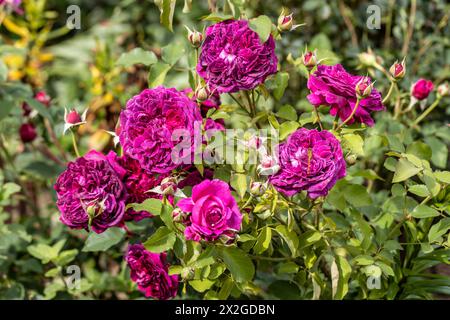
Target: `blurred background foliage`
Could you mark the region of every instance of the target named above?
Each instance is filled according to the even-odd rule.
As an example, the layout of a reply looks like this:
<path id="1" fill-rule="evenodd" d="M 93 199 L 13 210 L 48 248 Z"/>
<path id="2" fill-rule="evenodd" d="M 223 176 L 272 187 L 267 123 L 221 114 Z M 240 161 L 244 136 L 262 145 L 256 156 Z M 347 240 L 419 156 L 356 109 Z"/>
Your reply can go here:
<path id="1" fill-rule="evenodd" d="M 299 113 L 311 111 L 312 107 L 307 103 L 306 70 L 298 61 L 305 48 L 318 50 L 319 58 L 328 58 L 323 63 L 332 64 L 339 62 L 354 73 L 368 73 L 377 79 L 377 88 L 386 93 L 390 83 L 383 73 L 394 62 L 406 56 L 407 76 L 399 84 L 403 92 L 409 92 L 409 86 L 420 77 L 431 79 L 436 85 L 450 80 L 450 28 L 449 24 L 450 4 L 445 0 L 405 0 L 343 1 L 309 0 L 303 1 L 227 0 L 177 1 L 173 21 L 173 32 L 160 23 L 160 12 L 154 1 L 144 0 L 25 0 L 23 4 L 24 14 L 15 13 L 2 17 L 0 49 L 0 298 L 108 298 L 119 299 L 140 297 L 139 293 L 133 291 L 122 261 L 122 247 L 92 254 L 89 247 L 81 250 L 63 248 L 84 248 L 85 234 L 68 229 L 59 222 L 52 187 L 58 174 L 63 170 L 65 161 L 73 159 L 70 136 L 62 136 L 64 109 L 89 110 L 87 122 L 78 132 L 82 152 L 92 149 L 107 151 L 113 147 L 113 138 L 105 131 L 114 131 L 120 111 L 129 98 L 150 84 L 163 84 L 181 89 L 193 81 L 185 70 L 192 68 L 192 51 L 186 39 L 185 25 L 202 31 L 207 24 L 200 19 L 218 9 L 253 17 L 265 14 L 275 23 L 283 5 L 291 10 L 297 22 L 306 24 L 293 32 L 284 34 L 276 49 L 282 70 L 289 73 L 289 88 L 279 101 L 268 101 L 267 108 L 276 110 L 284 104 L 291 104 Z M 447 98 L 440 107 L 440 111 L 430 115 L 422 131 L 422 138 L 433 151 L 431 161 L 435 167 L 448 170 L 449 119 L 450 109 Z M 379 118 L 386 117 L 368 134 L 378 137 L 388 133 L 396 134 L 399 140 L 382 143 L 375 138 L 365 145 L 367 167 L 376 167 L 388 148 L 409 143 L 411 139 L 403 124 L 391 121 L 390 114 L 379 114 Z M 160 62 L 151 66 L 148 79 L 149 66 L 115 63 L 122 54 L 136 47 L 153 52 Z M 71 292 L 65 289 L 64 279 L 58 276 L 65 266 L 72 263 L 82 266 L 84 278 L 81 291 Z M 37 140 L 32 144 L 23 144 L 18 133 L 20 125 L 30 120 L 37 129 Z M 81 30 L 68 30 L 65 23 L 71 14 L 66 11 L 71 4 L 81 8 Z M 377 5 L 381 10 L 380 29 L 368 29 L 368 5 Z M 377 180 L 374 187 L 377 204 L 384 202 L 390 187 Z M 41 89 L 52 98 L 48 108 L 32 98 Z M 35 112 L 28 119 L 23 116 L 23 103 L 29 104 Z M 230 124 L 236 126 L 242 125 L 232 117 Z M 123 234 L 111 234 L 119 242 Z M 382 168 L 384 175 L 393 174 Z M 168 53 L 160 60 L 164 49 Z M 146 227 L 135 224 L 137 229 Z"/>

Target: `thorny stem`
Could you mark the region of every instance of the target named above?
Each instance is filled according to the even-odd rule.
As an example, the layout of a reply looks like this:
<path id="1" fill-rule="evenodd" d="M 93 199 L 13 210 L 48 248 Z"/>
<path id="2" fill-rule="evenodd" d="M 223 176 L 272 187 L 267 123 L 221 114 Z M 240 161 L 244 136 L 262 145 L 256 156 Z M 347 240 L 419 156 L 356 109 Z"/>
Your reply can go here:
<path id="1" fill-rule="evenodd" d="M 356 112 L 359 106 L 361 99 L 358 98 L 352 111 L 352 112 L 349 117 L 346 118 L 344 122 L 339 125 L 336 130 L 338 130 L 340 129 L 352 119 Z"/>

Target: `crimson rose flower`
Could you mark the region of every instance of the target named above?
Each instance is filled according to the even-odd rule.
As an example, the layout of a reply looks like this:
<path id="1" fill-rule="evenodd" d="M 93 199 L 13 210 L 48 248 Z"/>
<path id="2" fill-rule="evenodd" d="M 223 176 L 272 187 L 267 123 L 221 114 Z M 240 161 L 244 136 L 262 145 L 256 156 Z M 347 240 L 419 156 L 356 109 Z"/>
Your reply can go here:
<path id="1" fill-rule="evenodd" d="M 289 136 L 286 141 L 278 146 L 280 171 L 270 177 L 269 181 L 277 190 L 288 196 L 291 196 L 303 190 L 308 191 L 309 198 L 314 198 L 327 195 L 330 189 L 334 186 L 338 179 L 345 177 L 346 173 L 346 165 L 340 144 L 333 134 L 325 130 L 324 131 L 310 130 L 304 128 L 300 128 Z"/>
<path id="2" fill-rule="evenodd" d="M 192 188 L 192 197 L 181 199 L 176 205 L 186 213 L 190 213 L 185 231 L 185 235 L 188 240 L 201 241 L 199 240 L 214 241 L 221 237 L 230 238 L 234 238 L 235 234 L 240 230 L 242 217 L 236 202 L 231 193 L 228 184 L 218 179 L 212 180 L 205 180 Z"/>
<path id="3" fill-rule="evenodd" d="M 420 101 L 426 99 L 434 88 L 433 82 L 429 80 L 424 79 L 420 79 L 412 86 L 411 91 L 411 95 Z"/>
<path id="4" fill-rule="evenodd" d="M 198 74 L 204 78 L 209 88 L 220 93 L 235 92 L 242 90 L 251 90 L 263 83 L 268 76 L 277 72 L 277 58 L 275 54 L 275 42 L 272 36 L 264 43 L 261 42 L 257 33 L 250 29 L 246 20 L 228 20 L 209 26 L 206 30 L 206 37 L 202 45 L 202 49 L 197 67 Z"/>
<path id="5" fill-rule="evenodd" d="M 103 233 L 107 228 L 121 225 L 124 216 L 127 197 L 127 193 L 124 185 L 121 181 L 123 177 L 123 170 L 118 171 L 114 164 L 112 164 L 112 160 L 116 155 L 111 152 L 107 157 L 96 151 L 92 150 L 85 155 L 68 164 L 67 168 L 58 178 L 54 187 L 57 194 L 57 205 L 61 213 L 60 220 L 66 225 L 74 229 L 84 229 L 88 230 L 90 225 L 95 233 Z"/>
<path id="6" fill-rule="evenodd" d="M 121 112 L 120 119 L 121 127 L 119 138 L 125 153 L 130 157 L 138 161 L 142 167 L 150 173 L 156 173 L 165 174 L 178 167 L 181 161 L 177 158 L 173 162 L 173 157 L 172 152 L 175 146 L 185 137 L 172 140 L 172 134 L 177 130 L 185 130 L 191 138 L 190 145 L 185 147 L 191 149 L 191 153 L 183 156 L 189 156 L 194 150 L 194 130 L 196 123 L 200 123 L 200 129 L 202 120 L 199 109 L 194 101 L 193 101 L 184 93 L 172 88 L 165 88 L 161 86 L 153 89 L 147 89 L 130 99 L 127 103 L 126 109 Z"/>
<path id="7" fill-rule="evenodd" d="M 169 276 L 168 271 L 168 266 L 166 263 L 166 253 L 153 253 L 146 250 L 142 244 L 135 244 L 129 246 L 125 259 L 126 260 L 131 271 L 130 275 L 132 280 L 137 284 L 140 291 L 144 293 L 146 297 L 151 297 L 160 300 L 167 300 L 176 296 L 178 288 L 178 276 L 176 275 Z"/>
<path id="8" fill-rule="evenodd" d="M 356 84 L 364 77 L 351 75 L 339 64 L 333 66 L 319 65 L 314 73 L 309 77 L 308 86 L 311 92 L 307 97 L 310 103 L 316 107 L 323 105 L 330 107 L 330 114 L 334 116 L 338 115 L 343 122 L 350 116 L 357 100 L 355 89 Z M 348 121 L 348 125 L 357 122 L 363 123 L 371 126 L 375 123 L 371 116 L 371 112 L 376 111 L 385 110 L 381 98 L 381 94 L 374 88 L 368 97 L 361 100 L 354 116 Z M 368 85 L 371 84 L 369 79 Z"/>

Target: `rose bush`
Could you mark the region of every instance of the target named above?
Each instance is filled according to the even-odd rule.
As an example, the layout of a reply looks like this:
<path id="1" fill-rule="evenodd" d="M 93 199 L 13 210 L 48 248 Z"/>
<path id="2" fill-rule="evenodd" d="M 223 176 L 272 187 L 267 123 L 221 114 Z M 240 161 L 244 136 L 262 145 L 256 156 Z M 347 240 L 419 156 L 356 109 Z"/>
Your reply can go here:
<path id="1" fill-rule="evenodd" d="M 432 6 L 417 1 L 417 8 L 404 4 L 383 3 L 382 29 L 367 30 L 366 13 L 368 2 L 287 2 L 247 1 L 187 2 L 166 1 L 108 4 L 101 7 L 94 2 L 79 2 L 84 12 L 95 12 L 84 21 L 82 31 L 67 33 L 65 10 L 66 1 L 48 1 L 46 7 L 29 0 L 0 2 L 0 298 L 43 299 L 430 299 L 449 295 L 450 280 L 446 275 L 450 254 L 450 176 L 448 154 L 450 131 L 446 118 L 449 113 L 447 36 L 449 29 L 444 1 L 434 1 Z M 82 279 L 78 288 L 67 286 L 68 267 L 79 266 Z M 408 20 L 397 11 L 422 14 Z"/>

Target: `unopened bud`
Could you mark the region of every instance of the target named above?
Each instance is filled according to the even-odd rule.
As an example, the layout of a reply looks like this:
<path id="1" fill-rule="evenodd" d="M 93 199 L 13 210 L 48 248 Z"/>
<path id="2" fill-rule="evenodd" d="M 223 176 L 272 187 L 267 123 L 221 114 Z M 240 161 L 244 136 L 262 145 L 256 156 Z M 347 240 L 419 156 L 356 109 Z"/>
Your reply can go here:
<path id="1" fill-rule="evenodd" d="M 210 95 L 209 89 L 205 86 L 200 86 L 196 89 L 195 94 L 195 96 L 197 100 L 197 101 L 202 102 L 207 101 Z"/>
<path id="2" fill-rule="evenodd" d="M 352 155 L 348 155 L 345 159 L 347 163 L 347 164 L 352 165 L 354 165 L 356 163 L 357 157 L 356 155 L 350 154 Z"/>
<path id="3" fill-rule="evenodd" d="M 403 59 L 401 63 L 397 63 L 399 62 L 397 61 L 391 66 L 390 70 L 389 70 L 394 80 L 398 80 L 402 79 L 405 75 L 406 71 L 405 64 L 405 59 Z"/>
<path id="4" fill-rule="evenodd" d="M 50 105 L 51 100 L 50 95 L 49 97 L 45 91 L 40 91 L 38 92 L 37 92 L 34 98 L 36 100 L 47 107 L 51 106 Z"/>
<path id="5" fill-rule="evenodd" d="M 289 31 L 292 29 L 293 25 L 293 14 L 285 15 L 285 11 L 284 8 L 278 19 L 278 23 L 277 28 L 278 26 L 279 31 Z"/>
<path id="6" fill-rule="evenodd" d="M 302 56 L 302 61 L 306 68 L 309 70 L 313 69 L 318 63 L 317 57 L 316 53 L 318 52 L 315 50 L 313 51 L 306 51 Z"/>
<path id="7" fill-rule="evenodd" d="M 445 82 L 438 86 L 437 90 L 437 94 L 442 97 L 450 95 L 449 94 L 449 86 L 448 82 Z"/>
<path id="8" fill-rule="evenodd" d="M 267 189 L 266 185 L 264 183 L 255 181 L 251 183 L 250 189 L 250 193 L 254 196 L 260 196 L 264 194 Z"/>
<path id="9" fill-rule="evenodd" d="M 288 14 L 289 11 L 285 8 L 283 8 L 277 22 L 277 27 L 280 32 L 291 31 L 303 25 L 304 24 L 294 24 L 293 14 Z"/>
<path id="10" fill-rule="evenodd" d="M 186 28 L 188 31 L 188 39 L 192 46 L 196 48 L 200 47 L 203 41 L 203 34 L 200 32 L 194 29 L 193 31 L 186 27 Z"/>
<path id="11" fill-rule="evenodd" d="M 373 88 L 373 82 L 372 84 L 369 77 L 362 77 L 358 82 L 355 87 L 355 91 L 358 98 L 361 99 L 368 97 L 371 93 Z"/>
<path id="12" fill-rule="evenodd" d="M 161 190 L 163 195 L 174 195 L 177 189 L 177 182 L 176 178 L 172 177 L 167 177 L 163 179 L 160 186 L 161 186 Z"/>
<path id="13" fill-rule="evenodd" d="M 375 67 L 373 66 L 377 65 L 377 58 L 376 56 L 370 48 L 366 51 L 368 52 L 365 52 L 358 54 L 358 57 L 361 64 L 366 67 Z"/>
<path id="14" fill-rule="evenodd" d="M 74 109 L 72 109 L 69 113 L 66 108 L 65 110 L 64 121 L 65 121 L 64 128 L 64 133 L 68 130 L 72 128 L 86 123 L 87 108 L 81 115 Z"/>
<path id="15" fill-rule="evenodd" d="M 277 173 L 280 169 L 280 167 L 277 162 L 275 158 L 269 155 L 264 155 L 262 160 L 261 161 L 260 165 L 258 165 L 257 170 L 260 175 L 272 175 Z"/>
<path id="16" fill-rule="evenodd" d="M 19 134 L 21 139 L 23 143 L 29 143 L 35 140 L 37 136 L 37 133 L 35 128 L 33 124 L 29 123 L 25 123 L 21 125 L 19 129 Z"/>

